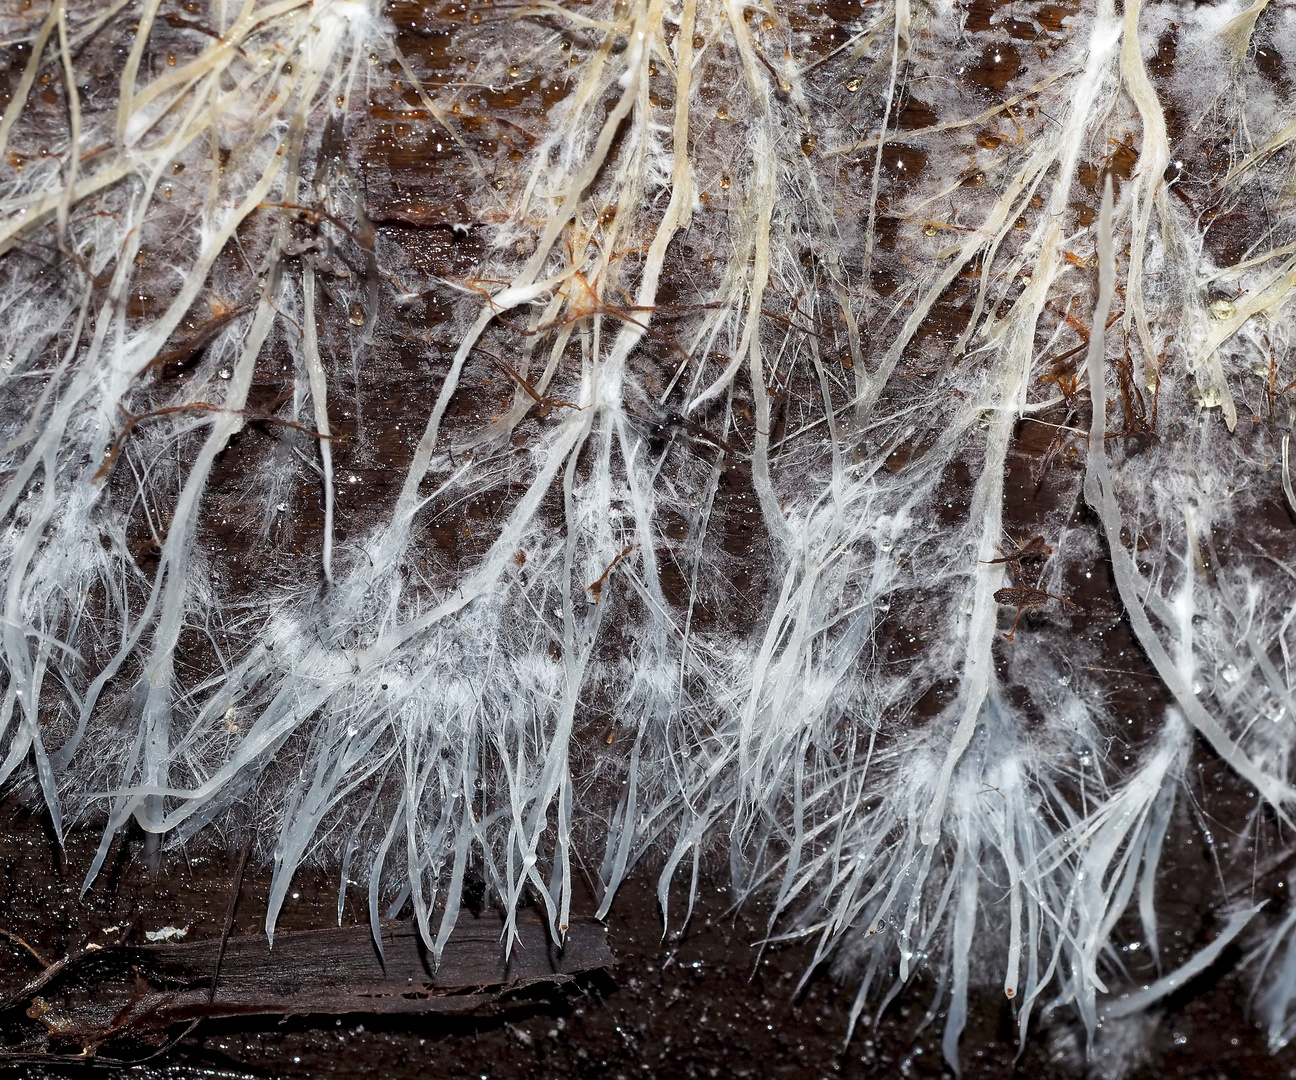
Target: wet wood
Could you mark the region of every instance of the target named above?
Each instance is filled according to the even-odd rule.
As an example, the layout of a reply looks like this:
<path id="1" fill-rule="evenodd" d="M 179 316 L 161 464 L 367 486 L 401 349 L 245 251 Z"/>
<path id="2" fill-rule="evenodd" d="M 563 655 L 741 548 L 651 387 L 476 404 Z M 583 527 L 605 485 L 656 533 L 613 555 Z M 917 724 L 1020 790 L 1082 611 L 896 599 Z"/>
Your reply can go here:
<path id="1" fill-rule="evenodd" d="M 201 1019 L 319 1014 L 471 1013 L 525 987 L 564 982 L 579 974 L 608 967 L 613 963 L 603 925 L 591 919 L 573 919 L 562 948 L 555 946 L 542 919 L 528 910 L 518 917 L 518 936 L 507 956 L 502 939 L 503 925 L 497 913 L 461 916 L 437 967 L 412 921 L 382 922 L 380 956 L 368 925 L 279 933 L 272 948 L 263 934 L 229 937 L 222 953 L 221 939 L 103 947 L 57 961 L 6 1000 L 4 1012 L 24 1010 L 40 1040 L 92 1047 L 119 1036 L 141 1037 Z"/>

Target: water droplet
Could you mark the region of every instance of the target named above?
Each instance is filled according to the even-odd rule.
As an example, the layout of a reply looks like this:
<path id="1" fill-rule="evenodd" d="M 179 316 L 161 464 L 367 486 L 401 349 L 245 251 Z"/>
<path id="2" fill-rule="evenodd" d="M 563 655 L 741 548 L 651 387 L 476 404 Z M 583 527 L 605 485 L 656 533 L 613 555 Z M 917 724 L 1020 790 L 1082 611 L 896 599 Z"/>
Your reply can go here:
<path id="1" fill-rule="evenodd" d="M 349 314 L 349 322 L 355 326 L 362 326 L 365 322 L 365 314 L 363 306 L 357 302 L 350 305 Z"/>
<path id="2" fill-rule="evenodd" d="M 1221 675 L 1224 681 L 1231 685 L 1235 684 L 1241 679 L 1241 674 L 1236 666 L 1231 663 L 1226 665 L 1221 671 Z"/>
<path id="3" fill-rule="evenodd" d="M 892 541 L 888 538 L 882 540 L 879 546 L 883 552 L 890 552 L 892 549 Z"/>
<path id="4" fill-rule="evenodd" d="M 1211 302 L 1209 306 L 1212 315 L 1217 319 L 1222 321 L 1232 318 L 1236 313 L 1236 308 L 1233 302 L 1226 299 L 1218 299 Z"/>
<path id="5" fill-rule="evenodd" d="M 229 380 L 232 376 L 232 371 L 227 368 L 222 368 L 216 373 L 221 380 Z"/>
<path id="6" fill-rule="evenodd" d="M 846 90 L 851 93 L 855 93 L 859 90 L 860 84 L 860 80 L 857 78 L 852 78 L 846 82 Z"/>
<path id="7" fill-rule="evenodd" d="M 1203 387 L 1193 387 L 1190 394 L 1202 409 L 1209 409 L 1223 407 L 1223 397 L 1220 390 L 1214 386 L 1205 386 Z"/>

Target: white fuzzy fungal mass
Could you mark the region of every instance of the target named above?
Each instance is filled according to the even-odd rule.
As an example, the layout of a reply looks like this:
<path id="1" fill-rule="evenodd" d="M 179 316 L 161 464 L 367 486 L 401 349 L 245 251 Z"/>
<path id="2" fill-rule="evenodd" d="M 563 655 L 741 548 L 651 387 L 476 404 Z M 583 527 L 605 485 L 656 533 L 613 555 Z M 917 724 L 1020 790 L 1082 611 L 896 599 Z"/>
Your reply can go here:
<path id="1" fill-rule="evenodd" d="M 1296 1024 L 1296 910 L 1246 899 L 1256 864 L 1282 865 L 1295 806 L 1293 673 L 1292 290 L 1296 280 L 1292 155 L 1296 9 L 1267 2 L 1045 4 L 665 0 L 378 6 L 373 0 L 38 1 L 2 17 L 10 64 L 0 138 L 0 653 L 4 672 L 0 779 L 30 781 L 60 831 L 77 819 L 106 820 L 88 888 L 130 820 L 169 848 L 208 826 L 255 828 L 275 866 L 268 931 L 303 860 L 324 859 L 367 887 L 372 919 L 409 900 L 434 955 L 454 927 L 466 875 L 480 875 L 506 911 L 535 896 L 561 939 L 579 873 L 595 881 L 605 913 L 626 873 L 652 850 L 666 919 L 668 887 L 727 844 L 738 892 L 772 891 L 776 936 L 811 937 L 867 1015 L 925 971 L 953 1064 L 974 988 L 1000 982 L 1022 1028 L 1052 1005 L 1075 1009 L 1088 1027 L 1149 1007 L 1246 935 L 1273 1046 Z M 1115 951 L 1131 930 L 1157 956 L 1161 850 L 1184 809 L 1192 756 L 1219 764 L 1250 797 L 1205 952 L 1165 958 L 1160 979 L 1129 988 Z M 1136 664 L 1146 700 L 1116 699 L 1114 674 Z"/>

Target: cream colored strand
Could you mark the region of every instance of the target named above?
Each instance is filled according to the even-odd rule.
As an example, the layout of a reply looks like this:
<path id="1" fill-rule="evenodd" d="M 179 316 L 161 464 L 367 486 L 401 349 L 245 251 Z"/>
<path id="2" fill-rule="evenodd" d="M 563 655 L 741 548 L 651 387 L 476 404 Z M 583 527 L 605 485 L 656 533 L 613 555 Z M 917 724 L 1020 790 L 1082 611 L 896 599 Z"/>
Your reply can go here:
<path id="1" fill-rule="evenodd" d="M 32 45 L 32 51 L 22 75 L 0 122 L 0 158 L 4 154 L 12 127 L 24 108 L 40 67 L 45 48 L 64 11 L 64 0 L 56 0 Z"/>

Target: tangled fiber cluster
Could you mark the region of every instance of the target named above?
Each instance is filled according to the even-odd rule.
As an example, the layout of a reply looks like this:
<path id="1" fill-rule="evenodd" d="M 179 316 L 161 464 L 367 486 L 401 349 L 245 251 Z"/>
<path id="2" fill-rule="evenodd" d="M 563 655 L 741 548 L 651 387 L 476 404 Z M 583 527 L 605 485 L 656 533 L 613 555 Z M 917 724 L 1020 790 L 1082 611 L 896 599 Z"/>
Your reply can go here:
<path id="1" fill-rule="evenodd" d="M 703 856 L 727 843 L 735 887 L 775 897 L 774 938 L 808 938 L 854 992 L 857 1018 L 924 972 L 953 1064 L 973 992 L 992 978 L 1014 1002 L 1022 1036 L 1040 1008 L 1073 1008 L 1090 1031 L 1145 1009 L 1239 942 L 1247 943 L 1273 1046 L 1296 1025 L 1296 911 L 1255 891 L 1289 854 L 1296 724 L 1291 647 L 1296 577 L 1288 439 L 1296 412 L 1289 301 L 1296 278 L 1289 57 L 1296 57 L 1296 11 L 1267 2 L 1049 4 L 659 0 L 423 5 L 362 0 L 38 0 L 2 18 L 10 63 L 0 139 L 0 532 L 3 779 L 32 784 L 60 832 L 80 820 L 104 825 L 87 890 L 132 819 L 160 852 L 208 827 L 256 829 L 275 861 L 267 930 L 304 859 L 336 860 L 342 887 L 366 886 L 372 919 L 409 901 L 434 956 L 453 929 L 466 879 L 481 878 L 507 914 L 536 898 L 560 940 L 583 872 L 607 909 L 635 861 L 656 851 L 663 914 L 677 877 L 696 895 Z M 1191 758 L 1216 761 L 1248 803 L 1221 866 L 1212 943 L 1188 956 L 1158 953 L 1158 863 L 1183 811 Z M 1164 967 L 1130 990 L 1117 947 L 1133 935 Z M 1109 674 L 1134 658 L 1156 677 L 1133 712 Z"/>

